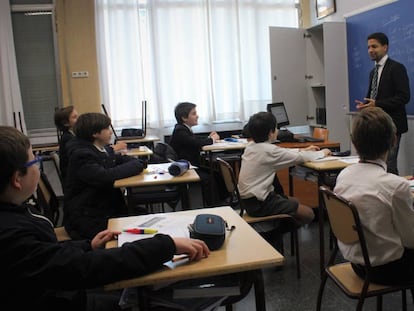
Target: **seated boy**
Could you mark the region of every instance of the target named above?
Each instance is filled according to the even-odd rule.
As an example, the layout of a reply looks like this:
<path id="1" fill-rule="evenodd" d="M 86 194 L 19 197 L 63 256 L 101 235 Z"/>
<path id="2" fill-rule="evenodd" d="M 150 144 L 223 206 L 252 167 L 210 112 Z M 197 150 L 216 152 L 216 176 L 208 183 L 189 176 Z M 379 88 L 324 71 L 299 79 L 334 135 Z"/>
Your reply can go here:
<path id="1" fill-rule="evenodd" d="M 208 207 L 219 202 L 214 202 L 212 192 L 216 192 L 221 199 L 225 199 L 228 194 L 225 190 L 224 182 L 220 175 L 214 172 L 214 179 L 216 186 L 213 188 L 210 181 L 210 169 L 202 167 L 200 167 L 200 153 L 203 146 L 213 144 L 215 141 L 220 139 L 220 136 L 214 131 L 209 134 L 208 138 L 198 138 L 192 131 L 191 127 L 198 125 L 198 116 L 195 104 L 187 102 L 181 102 L 175 108 L 175 116 L 177 123 L 174 128 L 169 145 L 174 149 L 177 154 L 179 159 L 184 159 L 190 161 L 191 165 L 198 166 L 196 170 L 201 180 L 202 193 L 204 202 Z"/>
<path id="2" fill-rule="evenodd" d="M 338 176 L 334 191 L 346 199 L 354 203 L 358 211 L 363 228 L 372 268 L 370 277 L 373 282 L 383 284 L 404 284 L 413 283 L 414 279 L 414 217 L 412 193 L 408 181 L 404 178 L 387 172 L 386 162 L 388 153 L 395 142 L 396 136 L 396 128 L 390 116 L 379 107 L 369 107 L 360 111 L 353 121 L 352 134 L 352 142 L 360 158 L 360 162 L 344 169 Z M 359 244 L 351 245 L 338 242 L 339 247 L 345 259 L 350 261 L 354 270 L 361 278 L 365 277 L 364 263 Z"/>
<path id="3" fill-rule="evenodd" d="M 209 255 L 209 250 L 203 241 L 185 238 L 172 238 L 166 235 L 159 234 L 152 238 L 128 243 L 119 248 L 102 249 L 106 242 L 114 238 L 119 232 L 102 231 L 90 240 L 58 242 L 52 225 L 48 219 L 42 216 L 32 214 L 27 206 L 21 204 L 35 192 L 40 175 L 39 166 L 41 158 L 34 158 L 29 139 L 13 127 L 0 126 L 0 245 L 0 264 L 2 268 L 2 280 L 5 284 L 0 292 L 0 310 L 62 310 L 110 311 L 121 310 L 118 304 L 119 296 L 103 292 L 98 293 L 96 288 L 109 283 L 143 275 L 158 269 L 175 254 L 188 254 L 192 260 L 199 260 Z M 94 293 L 85 290 L 95 288 Z"/>
<path id="4" fill-rule="evenodd" d="M 111 121 L 106 115 L 99 113 L 86 113 L 80 115 L 74 127 L 76 137 L 69 141 L 67 146 L 69 151 L 69 164 L 67 174 L 64 202 L 64 225 L 70 236 L 74 239 L 83 238 L 90 239 L 98 233 L 106 228 L 108 218 L 128 215 L 124 198 L 121 190 L 113 187 L 115 180 L 139 174 L 144 169 L 145 163 L 140 160 L 115 152 L 109 145 L 112 135 L 110 127 Z"/>
<path id="5" fill-rule="evenodd" d="M 253 140 L 248 143 L 242 156 L 241 167 L 239 176 L 238 185 L 241 197 L 246 202 L 245 206 L 247 213 L 251 216 L 264 216 L 278 214 L 289 214 L 295 217 L 299 226 L 310 222 L 314 219 L 314 214 L 311 208 L 300 204 L 295 199 L 284 196 L 275 192 L 273 183 L 276 171 L 295 165 L 318 158 L 322 158 L 331 153 L 329 149 L 320 150 L 315 146 L 311 146 L 301 150 L 282 148 L 269 142 L 276 140 L 277 134 L 277 123 L 273 114 L 268 112 L 259 112 L 250 117 L 248 124 L 250 134 Z"/>

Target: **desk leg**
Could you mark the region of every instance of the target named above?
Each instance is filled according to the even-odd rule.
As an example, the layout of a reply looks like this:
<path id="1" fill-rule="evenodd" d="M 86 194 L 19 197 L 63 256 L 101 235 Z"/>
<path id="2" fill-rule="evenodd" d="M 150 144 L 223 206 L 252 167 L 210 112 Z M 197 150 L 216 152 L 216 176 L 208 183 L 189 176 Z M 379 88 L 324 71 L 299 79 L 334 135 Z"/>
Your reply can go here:
<path id="1" fill-rule="evenodd" d="M 209 178 L 210 182 L 210 186 L 212 198 L 211 202 L 216 202 L 218 201 L 216 190 L 215 180 L 214 175 L 214 169 L 213 156 L 213 152 L 211 151 L 208 152 L 209 156 L 209 162 L 210 174 Z M 206 201 L 206 197 L 205 199 L 203 195 L 203 201 L 204 207 L 213 207 L 215 203 L 211 204 L 207 204 Z M 203 192 L 201 193 L 206 193 L 204 192 Z"/>
<path id="2" fill-rule="evenodd" d="M 177 186 L 179 186 L 179 190 L 181 195 L 181 202 L 182 210 L 187 210 L 191 209 L 190 206 L 190 202 L 188 190 L 188 184 L 181 184 Z"/>
<path id="3" fill-rule="evenodd" d="M 264 290 L 264 284 L 262 270 L 255 270 L 254 272 L 253 270 L 254 276 L 254 282 L 255 296 L 256 310 L 259 311 L 266 311 L 265 295 Z"/>
<path id="4" fill-rule="evenodd" d="M 293 181 L 293 171 L 294 167 L 289 167 L 288 176 L 289 174 L 288 178 L 289 182 L 289 196 L 292 197 L 294 196 Z"/>
<path id="5" fill-rule="evenodd" d="M 318 209 L 319 225 L 319 229 L 320 251 L 320 275 L 322 279 L 324 269 L 325 267 L 325 243 L 324 238 L 325 240 L 324 233 L 324 210 L 322 193 L 319 191 L 319 187 L 323 184 L 321 173 L 319 173 L 318 176 Z"/>

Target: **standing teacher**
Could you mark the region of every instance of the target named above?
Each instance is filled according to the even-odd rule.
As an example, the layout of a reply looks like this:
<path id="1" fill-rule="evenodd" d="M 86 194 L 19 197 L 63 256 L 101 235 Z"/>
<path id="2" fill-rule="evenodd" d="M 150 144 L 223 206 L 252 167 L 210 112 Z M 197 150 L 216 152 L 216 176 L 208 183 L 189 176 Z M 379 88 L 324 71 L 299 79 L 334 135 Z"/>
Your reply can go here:
<path id="1" fill-rule="evenodd" d="M 395 143 L 388 154 L 387 163 L 387 171 L 394 174 L 398 175 L 398 171 L 397 160 L 400 142 L 402 134 L 408 131 L 406 105 L 409 101 L 410 95 L 409 81 L 406 69 L 404 65 L 389 58 L 388 53 L 388 37 L 383 33 L 379 32 L 368 35 L 368 53 L 370 57 L 375 63 L 375 67 L 370 73 L 368 94 L 363 102 L 355 99 L 357 110 L 376 106 L 381 108 L 390 115 L 397 129 Z"/>

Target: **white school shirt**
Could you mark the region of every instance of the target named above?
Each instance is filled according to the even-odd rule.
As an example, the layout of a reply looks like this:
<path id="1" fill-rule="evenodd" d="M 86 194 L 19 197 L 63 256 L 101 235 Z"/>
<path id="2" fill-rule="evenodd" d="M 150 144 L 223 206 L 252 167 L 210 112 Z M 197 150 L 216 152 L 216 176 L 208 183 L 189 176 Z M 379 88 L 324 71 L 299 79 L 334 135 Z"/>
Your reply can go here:
<path id="1" fill-rule="evenodd" d="M 413 201 L 409 183 L 405 178 L 386 172 L 386 165 L 384 161 L 379 160 L 366 163 L 359 163 L 346 167 L 338 176 L 334 191 L 354 204 L 358 211 L 363 228 L 372 267 L 382 265 L 401 258 L 405 247 L 414 249 L 414 218 Z M 349 245 L 338 242 L 339 247 L 345 259 L 357 264 L 364 264 L 361 250 L 358 244 Z"/>
<path id="2" fill-rule="evenodd" d="M 260 201 L 264 201 L 270 192 L 274 191 L 273 182 L 276 171 L 309 161 L 324 157 L 323 151 L 302 151 L 298 149 L 281 148 L 268 142 L 258 143 L 253 141 L 248 143 L 243 153 L 242 158 L 238 182 L 238 186 L 241 197 L 244 199 L 255 197 Z"/>

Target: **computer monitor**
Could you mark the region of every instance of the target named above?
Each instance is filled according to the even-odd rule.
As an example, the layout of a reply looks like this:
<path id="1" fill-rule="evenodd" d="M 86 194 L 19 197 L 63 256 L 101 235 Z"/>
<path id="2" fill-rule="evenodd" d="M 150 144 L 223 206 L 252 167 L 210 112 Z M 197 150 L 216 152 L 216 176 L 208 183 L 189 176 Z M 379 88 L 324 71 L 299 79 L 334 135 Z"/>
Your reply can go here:
<path id="1" fill-rule="evenodd" d="M 277 103 L 273 103 L 267 104 L 267 111 L 272 113 L 275 117 L 277 122 L 277 128 L 280 129 L 281 127 L 285 127 L 290 124 L 286 110 L 283 102 L 279 102 Z"/>

